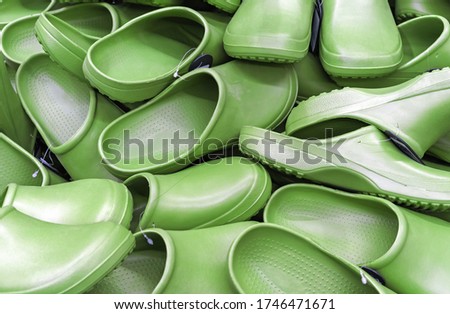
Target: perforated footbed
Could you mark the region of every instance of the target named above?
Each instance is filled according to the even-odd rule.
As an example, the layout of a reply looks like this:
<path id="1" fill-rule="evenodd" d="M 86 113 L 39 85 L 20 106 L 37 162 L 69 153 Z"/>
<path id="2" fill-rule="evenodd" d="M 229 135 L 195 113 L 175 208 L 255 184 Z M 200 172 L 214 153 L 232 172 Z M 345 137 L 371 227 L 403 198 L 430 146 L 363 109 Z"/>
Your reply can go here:
<path id="1" fill-rule="evenodd" d="M 117 33 L 110 40 L 106 40 L 98 44 L 92 51 L 92 62 L 100 71 L 110 78 L 122 81 L 137 81 L 154 79 L 175 70 L 186 53 L 193 48 L 197 48 L 201 41 L 205 32 L 204 27 L 197 22 L 188 19 L 171 17 L 172 18 L 162 18 L 148 22 L 149 21 L 143 21 L 121 32 Z"/>
<path id="2" fill-rule="evenodd" d="M 359 273 L 350 269 L 314 246 L 297 236 L 283 230 L 268 227 L 255 229 L 246 233 L 237 243 L 233 253 L 231 266 L 236 279 L 245 293 L 272 294 L 288 293 L 309 294 L 327 293 L 334 294 L 341 294 L 376 293 L 371 286 L 362 284 Z"/>
<path id="3" fill-rule="evenodd" d="M 384 255 L 392 246 L 396 238 L 398 230 L 398 220 L 395 214 L 382 203 L 362 200 L 331 193 L 326 193 L 312 189 L 305 189 L 292 187 L 277 194 L 271 201 L 270 208 L 267 215 L 268 222 L 278 224 L 304 234 L 331 252 L 357 265 L 363 265 Z"/>
<path id="4" fill-rule="evenodd" d="M 216 81 L 207 74 L 190 78 L 188 82 L 181 84 L 157 102 L 134 114 L 130 114 L 127 119 L 120 120 L 106 132 L 105 138 L 112 138 L 121 139 L 121 143 L 117 148 L 124 157 L 121 161 L 124 167 L 142 166 L 142 161 L 155 164 L 162 161 L 167 161 L 182 154 L 190 149 L 203 132 L 210 121 L 216 108 L 219 94 Z M 129 132 L 129 137 L 133 139 L 134 143 L 124 141 L 124 132 Z M 178 146 L 171 142 L 179 137 Z M 134 142 L 144 143 L 139 145 Z"/>
<path id="5" fill-rule="evenodd" d="M 18 79 L 17 83 L 23 98 L 24 105 L 29 110 L 46 137 L 55 147 L 65 143 L 76 134 L 78 130 L 82 127 L 88 115 L 90 103 L 90 89 L 86 83 L 81 81 L 77 78 L 57 65 L 44 55 L 37 57 L 23 67 Z"/>
<path id="6" fill-rule="evenodd" d="M 3 32 L 3 48 L 6 53 L 12 58 L 17 61 L 23 62 L 32 55 L 43 51 L 41 46 L 37 40 L 34 33 L 34 25 L 39 17 L 35 17 L 22 20 L 9 27 L 8 30 Z"/>
<path id="7" fill-rule="evenodd" d="M 91 293 L 100 294 L 147 294 L 152 293 L 162 277 L 164 271 L 166 259 L 166 253 L 163 251 L 144 250 L 135 252 L 128 256 L 122 264 L 104 279 L 95 286 Z"/>
<path id="8" fill-rule="evenodd" d="M 43 182 L 43 177 L 36 163 L 32 159 L 32 155 L 28 156 L 18 150 L 2 139 L 0 139 L 0 193 L 9 183 L 16 183 L 20 185 L 40 186 Z"/>

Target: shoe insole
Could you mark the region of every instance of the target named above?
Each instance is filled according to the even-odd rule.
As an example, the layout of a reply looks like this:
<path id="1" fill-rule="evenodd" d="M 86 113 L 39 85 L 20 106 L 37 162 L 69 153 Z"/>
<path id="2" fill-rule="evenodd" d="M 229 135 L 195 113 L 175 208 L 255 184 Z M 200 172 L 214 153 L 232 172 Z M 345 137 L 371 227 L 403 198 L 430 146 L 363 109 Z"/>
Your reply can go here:
<path id="1" fill-rule="evenodd" d="M 405 64 L 417 57 L 432 45 L 442 34 L 445 28 L 440 19 L 429 17 L 430 18 L 416 20 L 412 23 L 410 22 L 399 29 L 403 45 L 403 57 L 401 65 Z"/>
<path id="2" fill-rule="evenodd" d="M 108 40 L 101 41 L 92 52 L 92 61 L 96 68 L 105 75 L 114 80 L 132 82 L 155 79 L 175 70 L 190 49 L 195 48 L 200 44 L 205 31 L 203 26 L 194 21 L 183 18 L 172 18 L 164 18 L 148 21 L 144 20 L 111 36 Z"/>
<path id="3" fill-rule="evenodd" d="M 48 8 L 51 2 L 50 0 L 4 0 L 0 2 L 0 27 L 1 29 L 1 24 L 5 24 L 18 18 L 34 14 L 40 13 Z"/>
<path id="4" fill-rule="evenodd" d="M 37 160 L 33 160 L 32 156 L 23 152 L 17 147 L 6 141 L 2 138 L 0 138 L 0 161 L 1 159 L 0 168 L 0 192 L 10 183 L 15 183 L 20 185 L 41 186 L 44 179 L 42 173 L 39 169 Z"/>
<path id="5" fill-rule="evenodd" d="M 212 117 L 217 105 L 219 94 L 217 83 L 211 76 L 206 74 L 196 76 L 178 85 L 152 105 L 140 108 L 136 111 L 131 113 L 125 118 L 117 121 L 104 133 L 104 139 L 121 139 L 121 143 L 116 146 L 122 157 L 116 165 L 131 169 L 142 166 L 143 163 L 155 164 L 168 161 L 190 150 L 205 129 Z M 122 140 L 127 137 L 132 140 L 126 141 Z M 129 133 L 124 135 L 124 129 Z"/>
<path id="6" fill-rule="evenodd" d="M 44 52 L 36 37 L 34 31 L 34 26 L 39 16 L 32 16 L 15 21 L 7 26 L 3 31 L 2 42 L 4 54 L 11 60 L 19 64 L 23 63 L 27 59 L 31 56 L 40 52 Z"/>
<path id="7" fill-rule="evenodd" d="M 278 228 L 266 225 L 246 232 L 237 242 L 231 254 L 231 268 L 234 276 L 244 293 L 269 294 L 279 294 L 283 293 L 296 294 L 361 294 L 376 293 L 375 289 L 368 285 L 362 284 L 360 274 L 297 235 Z"/>
<path id="8" fill-rule="evenodd" d="M 94 287 L 95 288 L 88 293 L 95 294 L 151 294 L 161 279 L 164 272 L 166 257 L 165 251 L 147 250 L 135 252 L 128 256 L 122 264 Z"/>
<path id="9" fill-rule="evenodd" d="M 47 55 L 42 54 L 35 56 L 22 66 L 17 77 L 17 87 L 22 98 L 23 104 L 31 114 L 43 136 L 54 146 L 58 146 L 63 144 L 73 137 L 86 121 L 90 107 L 90 94 L 91 88 L 72 74 L 68 72 L 55 63 L 47 56 Z"/>
<path id="10" fill-rule="evenodd" d="M 284 226 L 305 235 L 332 253 L 345 259 L 357 265 L 362 265 L 371 262 L 384 255 L 392 247 L 398 232 L 398 220 L 395 214 L 384 203 L 355 196 L 337 192 L 327 188 L 304 185 L 292 185 L 278 192 L 272 199 L 266 209 L 266 222 L 273 223 Z"/>

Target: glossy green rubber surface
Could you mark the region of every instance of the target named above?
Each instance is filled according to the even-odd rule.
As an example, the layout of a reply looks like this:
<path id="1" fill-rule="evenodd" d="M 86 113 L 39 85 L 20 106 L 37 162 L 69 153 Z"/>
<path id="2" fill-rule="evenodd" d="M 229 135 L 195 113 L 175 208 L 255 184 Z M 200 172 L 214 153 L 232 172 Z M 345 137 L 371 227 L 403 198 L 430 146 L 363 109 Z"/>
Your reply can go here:
<path id="1" fill-rule="evenodd" d="M 0 203 L 1 207 L 10 206 L 27 215 L 43 221 L 60 224 L 73 225 L 89 224 L 106 221 L 112 222 L 116 224 L 121 224 L 128 229 L 131 219 L 133 204 L 132 198 L 130 193 L 124 185 L 110 180 L 98 179 L 85 179 L 51 186 L 39 187 L 11 184 L 0 194 Z"/>
<path id="2" fill-rule="evenodd" d="M 381 257 L 391 248 L 397 236 L 399 225 L 395 213 L 388 209 L 394 205 L 384 200 L 375 197 L 348 193 L 319 186 L 306 184 L 292 184 L 281 188 L 274 193 L 265 209 L 264 216 L 264 221 L 286 227 L 303 235 L 318 243 L 325 249 L 336 255 L 341 257 L 356 265 L 364 265 Z"/>
<path id="3" fill-rule="evenodd" d="M 128 23 L 117 31 L 96 42 L 89 50 L 83 68 L 85 76 L 93 86 L 112 99 L 127 103 L 140 101 L 152 98 L 161 92 L 180 75 L 186 73 L 192 62 L 202 54 L 209 54 L 213 57 L 215 66 L 229 60 L 223 50 L 222 37 L 229 18 L 223 15 L 205 12 L 201 13 L 185 7 L 172 7 L 154 11 L 139 17 Z"/>
<path id="4" fill-rule="evenodd" d="M 241 3 L 241 0 L 206 0 L 209 4 L 214 6 L 218 8 L 223 11 L 230 13 L 234 13 L 239 7 Z"/>
<path id="5" fill-rule="evenodd" d="M 450 114 L 450 67 L 424 74 L 403 84 L 388 88 L 370 89 L 346 88 L 317 96 L 300 103 L 290 114 L 286 124 L 286 134 L 304 138 L 313 137 L 324 138 L 326 129 L 332 129 L 335 136 L 357 129 L 363 124 L 374 125 L 382 131 L 389 131 L 404 140 L 420 158 L 441 138 L 450 132 L 450 125 L 447 121 Z"/>
<path id="6" fill-rule="evenodd" d="M 0 132 L 2 132 L 29 152 L 32 151 L 35 143 L 36 135 L 36 128 L 26 114 L 22 106 L 19 98 L 11 83 L 10 74 L 5 63 L 4 63 L 3 58 L 0 58 Z"/>
<path id="7" fill-rule="evenodd" d="M 432 155 L 448 163 L 450 163 L 450 133 L 448 133 L 448 134 L 439 139 L 429 151 Z"/>
<path id="8" fill-rule="evenodd" d="M 19 69 L 17 76 L 17 88 L 25 110 L 32 120 L 48 146 L 56 155 L 73 179 L 92 178 L 100 178 L 115 179 L 105 168 L 96 149 L 99 135 L 108 124 L 121 115 L 121 111 L 110 101 L 98 94 L 85 82 L 60 67 L 46 55 L 40 54 L 29 58 Z"/>
<path id="9" fill-rule="evenodd" d="M 8 23 L 19 18 L 31 15 L 40 13 L 50 9 L 56 2 L 55 0 L 4 0 L 0 2 L 0 30 Z"/>
<path id="10" fill-rule="evenodd" d="M 91 292 L 98 294 L 147 294 L 151 293 L 164 294 L 229 294 L 237 292 L 230 279 L 227 265 L 228 253 L 233 241 L 247 228 L 251 226 L 256 222 L 241 222 L 213 228 L 185 231 L 165 231 L 161 229 L 147 229 L 135 234 L 137 247 L 124 263 L 98 284 Z M 144 234 L 150 240 L 145 239 Z"/>
<path id="11" fill-rule="evenodd" d="M 363 285 L 361 277 L 361 271 L 356 267 L 332 255 L 321 249 L 308 239 L 279 226 L 268 224 L 259 224 L 250 227 L 242 233 L 234 243 L 229 253 L 229 266 L 232 279 L 240 293 L 269 294 L 363 294 L 377 293 L 377 285 L 371 277 L 367 285 Z"/>
<path id="12" fill-rule="evenodd" d="M 66 7 L 56 11 L 41 14 L 36 23 L 35 29 L 36 35 L 44 50 L 49 54 L 52 59 L 65 69 L 83 79 L 84 77 L 82 66 L 88 50 L 91 45 L 101 38 L 114 31 L 120 27 L 120 18 L 115 8 L 111 5 L 104 3 L 97 3 L 93 4 L 82 4 Z"/>
<path id="13" fill-rule="evenodd" d="M 295 70 L 299 79 L 298 81 L 299 85 L 298 94 L 298 100 L 305 100 L 313 96 L 314 96 L 337 89 L 339 89 L 339 87 L 328 75 L 324 70 L 320 62 L 319 58 L 310 53 L 308 53 L 300 62 L 296 62 L 294 65 Z"/>
<path id="14" fill-rule="evenodd" d="M 432 14 L 440 15 L 448 19 L 450 18 L 450 3 L 446 0 L 432 0 L 434 1 L 426 0 L 396 0 L 395 6 L 395 10 L 396 18 L 400 21 L 408 20 L 415 17 L 419 16 L 428 15 L 434 15 Z"/>
<path id="15" fill-rule="evenodd" d="M 1 237 L 0 242 L 2 249 L 0 253 L 0 293 L 82 293 L 87 291 L 116 267 L 127 255 L 133 249 L 135 242 L 131 233 L 123 227 L 109 222 L 88 225 L 68 226 L 49 223 L 32 218 L 21 213 L 9 206 L 0 209 L 0 224 L 2 232 L 5 236 Z"/>
<path id="16" fill-rule="evenodd" d="M 386 76 L 375 78 L 354 79 L 350 78 L 333 78 L 341 86 L 367 87 L 372 88 L 392 86 L 405 82 L 421 74 L 435 69 L 439 69 L 450 66 L 450 25 L 447 19 L 436 15 L 430 15 L 412 19 L 399 25 L 398 29 L 402 38 L 403 48 L 403 58 L 399 67 L 392 73 Z"/>
<path id="17" fill-rule="evenodd" d="M 234 58 L 247 59 L 258 61 L 287 63 L 301 60 L 307 53 L 309 47 L 311 35 L 311 25 L 314 7 L 314 0 L 247 0 L 242 3 L 230 22 L 226 30 L 224 37 L 224 47 L 227 53 Z"/>
<path id="18" fill-rule="evenodd" d="M 32 186 L 41 186 L 48 185 L 50 180 L 49 175 L 45 167 L 29 153 L 2 133 L 0 133 L 0 159 L 2 162 L 0 165 L 0 192 L 4 190 L 9 183 L 14 183 Z"/>
<path id="19" fill-rule="evenodd" d="M 274 194 L 266 208 L 264 220 L 285 226 L 302 234 L 337 256 L 342 257 L 357 265 L 366 266 L 376 271 L 385 279 L 387 287 L 399 293 L 448 293 L 450 289 L 448 262 L 449 254 L 444 240 L 450 231 L 450 224 L 445 221 L 410 211 L 378 198 L 352 194 L 314 185 L 297 184 L 284 187 Z"/>
<path id="20" fill-rule="evenodd" d="M 197 165 L 176 173 L 167 175 L 152 175 L 148 173 L 138 174 L 126 180 L 125 184 L 133 195 L 134 207 L 132 230 L 139 224 L 140 229 L 155 227 L 167 230 L 182 230 L 204 228 L 223 225 L 230 223 L 248 220 L 258 212 L 265 204 L 270 196 L 272 185 L 269 175 L 261 165 L 244 158 L 236 157 L 230 157 Z"/>
<path id="21" fill-rule="evenodd" d="M 442 211 L 450 211 L 450 172 L 434 169 L 418 163 L 405 155 L 381 132 L 375 126 L 368 126 L 327 140 L 305 140 L 253 127 L 244 127 L 241 132 L 240 139 L 240 147 L 243 153 L 253 157 L 264 164 L 283 172 L 312 181 L 346 190 L 350 190 L 382 197 L 404 206 L 419 210 Z"/>
<path id="22" fill-rule="evenodd" d="M 375 77 L 393 72 L 399 65 L 402 59 L 402 41 L 387 1 L 371 0 L 328 0 L 323 2 L 323 19 L 321 24 L 320 43 L 320 57 L 325 70 L 331 75 L 339 77 Z"/>
<path id="23" fill-rule="evenodd" d="M 292 65 L 278 65 L 250 63 L 241 61 L 233 61 L 223 65 L 207 69 L 199 69 L 189 73 L 176 81 L 163 92 L 143 106 L 126 114 L 109 125 L 103 132 L 99 141 L 99 150 L 109 170 L 114 174 L 121 177 L 128 177 L 139 172 L 168 173 L 184 168 L 193 161 L 208 153 L 233 143 L 243 125 L 273 128 L 282 122 L 292 107 L 297 95 L 297 77 Z M 259 114 L 254 114 L 256 107 Z"/>

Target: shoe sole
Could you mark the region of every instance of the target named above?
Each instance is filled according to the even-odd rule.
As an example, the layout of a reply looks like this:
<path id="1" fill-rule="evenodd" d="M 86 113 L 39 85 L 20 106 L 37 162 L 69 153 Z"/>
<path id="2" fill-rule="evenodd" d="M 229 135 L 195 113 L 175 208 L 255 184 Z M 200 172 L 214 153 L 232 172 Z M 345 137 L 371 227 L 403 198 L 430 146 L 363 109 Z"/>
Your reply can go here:
<path id="1" fill-rule="evenodd" d="M 74 51 L 65 46 L 62 42 L 49 31 L 42 22 L 38 19 L 35 27 L 35 31 L 36 37 L 38 41 L 41 45 L 45 53 L 47 53 L 50 59 L 57 64 L 62 68 L 70 72 L 83 80 L 85 79 L 82 71 L 77 73 L 77 71 L 73 68 L 65 66 L 68 56 L 72 60 L 71 65 L 73 65 L 75 60 L 75 67 L 82 69 L 82 66 L 84 59 L 74 53 Z M 59 60 L 58 55 L 63 55 L 65 60 Z M 51 42 L 52 47 L 47 43 Z"/>
<path id="2" fill-rule="evenodd" d="M 241 151 L 246 155 L 277 171 L 303 179 L 306 179 L 320 183 L 328 183 L 321 178 L 332 177 L 342 177 L 346 178 L 345 184 L 350 184 L 346 187 L 339 188 L 355 191 L 363 194 L 381 197 L 402 206 L 417 210 L 440 211 L 445 211 L 450 209 L 450 202 L 431 202 L 425 199 L 414 198 L 410 196 L 394 193 L 381 188 L 374 182 L 367 178 L 372 177 L 379 177 L 379 175 L 366 168 L 360 166 L 347 159 L 345 163 L 329 162 L 323 156 L 313 155 L 305 151 L 300 151 L 311 160 L 317 160 L 318 156 L 326 164 L 322 165 L 314 165 L 304 162 L 306 158 L 296 167 L 292 167 L 276 160 L 270 158 L 264 155 L 264 147 L 260 147 L 258 154 L 241 144 L 243 140 L 247 140 L 258 143 L 267 142 L 264 136 L 266 130 L 250 127 L 244 127 L 241 133 L 239 146 Z M 278 143 L 286 139 L 295 141 L 301 145 L 305 143 L 305 141 L 272 132 L 270 132 L 270 138 Z M 407 189 L 402 184 L 383 177 L 384 183 L 399 189 Z M 285 151 L 291 151 L 293 157 L 295 152 L 300 150 L 289 145 L 283 145 Z M 365 191 L 360 187 L 366 187 Z M 409 191 L 413 187 L 408 187 Z"/>
<path id="3" fill-rule="evenodd" d="M 75 294 L 84 293 L 89 291 L 93 289 L 96 283 L 97 283 L 109 274 L 115 269 L 119 267 L 126 258 L 131 254 L 135 247 L 135 241 L 133 236 L 130 232 L 127 237 L 118 245 L 116 250 L 110 255 L 104 263 L 99 266 L 88 275 L 75 285 L 61 293 L 68 293 Z"/>

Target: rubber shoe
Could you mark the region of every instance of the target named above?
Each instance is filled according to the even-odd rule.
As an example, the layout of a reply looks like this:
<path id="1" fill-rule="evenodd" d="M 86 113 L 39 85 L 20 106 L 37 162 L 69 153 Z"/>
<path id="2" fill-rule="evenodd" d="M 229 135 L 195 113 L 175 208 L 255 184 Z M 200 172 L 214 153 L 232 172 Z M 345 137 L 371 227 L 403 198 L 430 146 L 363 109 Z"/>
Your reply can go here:
<path id="1" fill-rule="evenodd" d="M 396 203 L 413 209 L 425 211 L 450 211 L 450 173 L 423 165 L 415 161 L 399 150 L 386 135 L 373 126 L 367 126 L 345 134 L 324 140 L 305 140 L 253 127 L 244 127 L 241 132 L 240 139 L 240 147 L 242 152 L 269 166 L 289 174 L 312 181 L 346 190 L 383 197 Z"/>
<path id="2" fill-rule="evenodd" d="M 3 236 L 0 241 L 2 249 L 0 255 L 0 293 L 11 293 L 18 294 L 31 293 L 42 294 L 71 293 L 82 293 L 88 291 L 98 282 L 111 272 L 128 254 L 134 248 L 135 242 L 131 232 L 121 226 L 109 222 L 87 225 L 68 226 L 44 222 L 25 215 L 8 206 L 0 209 L 0 224 Z"/>
<path id="3" fill-rule="evenodd" d="M 447 263 L 449 256 L 444 239 L 450 231 L 450 224 L 442 220 L 405 209 L 397 206 L 388 201 L 375 197 L 352 194 L 314 185 L 299 184 L 283 187 L 273 195 L 265 210 L 265 221 L 278 224 L 300 233 L 331 253 L 347 260 L 377 275 L 379 280 L 384 281 L 387 287 L 399 293 L 448 293 L 450 289 L 450 275 Z M 414 269 L 421 271 L 410 271 Z"/>
<path id="4" fill-rule="evenodd" d="M 255 215 L 266 203 L 270 195 L 272 186 L 269 175 L 262 166 L 244 158 L 230 157 L 193 166 L 182 171 L 167 175 L 153 175 L 149 173 L 138 174 L 128 179 L 124 183 L 132 193 L 134 201 L 134 226 L 139 225 L 140 230 L 155 227 L 167 230 L 183 230 L 203 228 L 218 226 L 230 223 L 248 220 Z"/>
<path id="5" fill-rule="evenodd" d="M 167 231 L 157 228 L 147 229 L 135 234 L 136 242 L 136 248 L 124 263 L 98 284 L 91 292 L 98 294 L 196 294 L 227 294 L 238 293 L 230 278 L 227 263 L 229 250 L 233 242 L 241 232 L 257 222 L 241 222 L 218 227 L 185 231 Z"/>
<path id="6" fill-rule="evenodd" d="M 251 125 L 273 129 L 283 121 L 291 109 L 296 99 L 298 86 L 296 73 L 291 65 L 277 65 L 233 61 L 223 65 L 207 69 L 196 69 L 175 82 L 162 93 L 144 105 L 126 114 L 109 125 L 103 132 L 99 141 L 100 154 L 109 171 L 122 178 L 127 178 L 137 173 L 148 172 L 155 174 L 171 173 L 186 167 L 194 161 L 209 153 L 232 145 L 236 140 L 243 125 Z"/>

